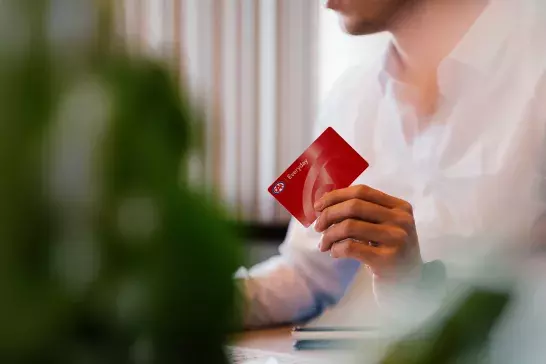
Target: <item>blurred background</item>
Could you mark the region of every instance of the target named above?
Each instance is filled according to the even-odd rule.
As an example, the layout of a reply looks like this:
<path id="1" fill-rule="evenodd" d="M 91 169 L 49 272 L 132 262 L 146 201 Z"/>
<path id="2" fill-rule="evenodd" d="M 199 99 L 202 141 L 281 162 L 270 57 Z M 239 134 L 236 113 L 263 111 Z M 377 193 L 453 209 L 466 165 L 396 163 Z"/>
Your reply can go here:
<path id="1" fill-rule="evenodd" d="M 132 52 L 143 52 L 166 61 L 189 87 L 194 101 L 202 106 L 204 113 L 204 154 L 193 156 L 190 166 L 190 175 L 193 183 L 207 186 L 228 208 L 237 220 L 249 226 L 252 233 L 247 242 L 251 264 L 276 252 L 276 246 L 283 238 L 290 215 L 268 194 L 267 188 L 301 153 L 313 141 L 313 124 L 321 103 L 338 77 L 351 65 L 371 63 L 380 55 L 388 40 L 388 35 L 383 34 L 365 37 L 350 37 L 343 32 L 334 13 L 322 7 L 318 0 L 127 0 L 120 3 L 120 30 L 129 38 Z"/>

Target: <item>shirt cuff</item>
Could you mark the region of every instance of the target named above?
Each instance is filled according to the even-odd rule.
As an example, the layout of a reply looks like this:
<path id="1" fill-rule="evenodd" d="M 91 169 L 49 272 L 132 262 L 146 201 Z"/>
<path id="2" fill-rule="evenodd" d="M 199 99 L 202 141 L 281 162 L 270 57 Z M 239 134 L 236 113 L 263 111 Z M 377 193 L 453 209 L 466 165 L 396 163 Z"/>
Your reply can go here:
<path id="1" fill-rule="evenodd" d="M 442 304 L 446 294 L 446 270 L 444 264 L 440 261 L 434 261 L 423 264 L 420 277 L 413 278 L 400 281 L 386 281 L 375 276 L 373 278 L 373 290 L 376 301 L 381 310 L 385 316 L 393 320 L 402 324 L 417 324 L 422 322 L 436 312 Z"/>

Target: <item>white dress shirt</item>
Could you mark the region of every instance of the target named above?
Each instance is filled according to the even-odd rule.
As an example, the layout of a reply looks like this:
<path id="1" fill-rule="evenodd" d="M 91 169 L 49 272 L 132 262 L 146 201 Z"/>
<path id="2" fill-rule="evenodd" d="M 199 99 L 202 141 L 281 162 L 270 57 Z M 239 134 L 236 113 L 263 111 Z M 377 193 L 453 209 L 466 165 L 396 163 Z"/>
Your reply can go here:
<path id="1" fill-rule="evenodd" d="M 410 202 L 413 206 L 423 261 L 439 259 L 445 263 L 451 277 L 471 272 L 492 249 L 501 246 L 522 244 L 533 222 L 543 207 L 538 195 L 542 177 L 539 167 L 543 158 L 546 112 L 546 30 L 542 19 L 546 19 L 545 2 L 541 0 L 494 0 L 485 10 L 451 54 L 441 63 L 438 71 L 439 103 L 425 130 L 415 132 L 410 142 L 404 134 L 417 128 L 418 117 L 399 95 L 409 91 L 393 77 L 383 59 L 370 69 L 353 68 L 337 82 L 318 120 L 315 136 L 330 125 L 370 163 L 370 168 L 354 183 L 367 185 Z M 244 287 L 247 300 L 246 325 L 255 326 L 299 320 L 317 314 L 324 308 L 335 303 L 343 296 L 356 274 L 368 274 L 356 261 L 332 259 L 328 253 L 320 253 L 317 248 L 321 235 L 293 220 L 279 255 L 248 270 L 240 270 L 237 275 Z M 396 302 L 396 293 L 379 303 L 388 307 L 390 301 Z M 380 295 L 381 287 L 376 287 L 376 296 Z M 361 285 L 350 289 L 367 289 Z M 407 296 L 398 299 L 408 300 Z"/>

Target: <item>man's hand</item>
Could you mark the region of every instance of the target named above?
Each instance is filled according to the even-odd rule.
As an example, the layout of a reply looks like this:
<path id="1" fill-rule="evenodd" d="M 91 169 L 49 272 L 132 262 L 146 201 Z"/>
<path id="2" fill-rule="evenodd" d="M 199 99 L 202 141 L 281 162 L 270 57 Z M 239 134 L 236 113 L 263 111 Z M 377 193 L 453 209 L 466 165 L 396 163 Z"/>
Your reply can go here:
<path id="1" fill-rule="evenodd" d="M 315 225 L 316 232 L 324 233 L 319 248 L 324 252 L 329 250 L 332 257 L 337 258 L 353 258 L 368 266 L 373 273 L 380 278 L 406 278 L 410 275 L 420 276 L 420 270 L 422 263 L 413 213 L 411 204 L 364 185 L 360 185 L 329 192 L 316 202 L 315 209 L 321 213 Z"/>

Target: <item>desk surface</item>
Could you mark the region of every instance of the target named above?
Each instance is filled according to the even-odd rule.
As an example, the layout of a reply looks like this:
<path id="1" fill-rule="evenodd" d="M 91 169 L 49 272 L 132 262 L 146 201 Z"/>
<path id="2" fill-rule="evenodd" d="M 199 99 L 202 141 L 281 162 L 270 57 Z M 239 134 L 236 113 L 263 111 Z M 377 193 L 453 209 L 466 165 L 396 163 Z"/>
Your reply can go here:
<path id="1" fill-rule="evenodd" d="M 280 353 L 294 353 L 293 344 L 291 337 L 291 327 L 282 327 L 280 328 L 248 331 L 246 332 L 234 335 L 232 339 L 235 346 L 264 350 Z"/>
<path id="2" fill-rule="evenodd" d="M 291 326 L 271 329 L 248 331 L 234 335 L 231 341 L 234 346 L 246 348 L 257 349 L 282 354 L 289 354 L 308 359 L 326 359 L 330 363 L 353 363 L 356 358 L 358 363 L 377 363 L 381 357 L 382 345 L 370 341 L 369 345 L 364 345 L 357 351 L 313 351 L 297 351 L 293 349 L 293 341 L 291 337 Z"/>
<path id="3" fill-rule="evenodd" d="M 293 348 L 293 340 L 291 336 L 291 331 L 292 327 L 282 327 L 271 329 L 249 331 L 232 336 L 232 342 L 234 346 L 245 348 L 256 349 L 279 354 L 288 354 L 295 357 L 305 359 L 326 359 L 329 364 L 330 362 L 329 358 L 333 355 L 337 357 L 342 354 L 344 358 L 348 355 L 340 352 L 336 353 L 318 350 L 306 351 L 298 351 Z"/>

